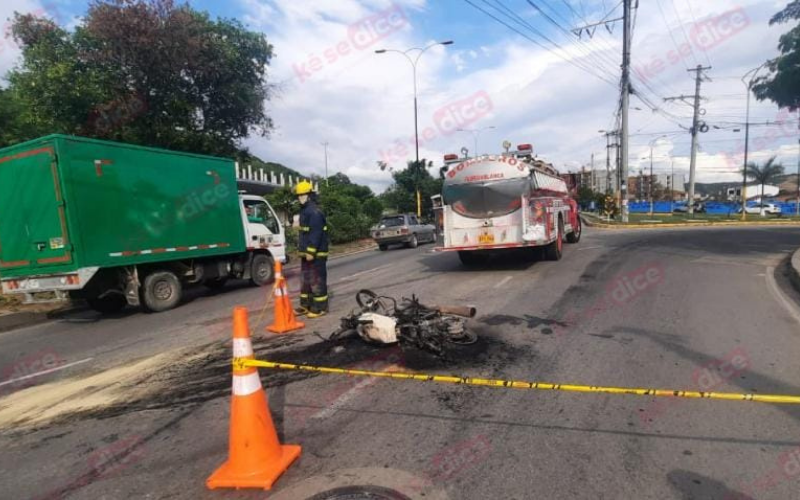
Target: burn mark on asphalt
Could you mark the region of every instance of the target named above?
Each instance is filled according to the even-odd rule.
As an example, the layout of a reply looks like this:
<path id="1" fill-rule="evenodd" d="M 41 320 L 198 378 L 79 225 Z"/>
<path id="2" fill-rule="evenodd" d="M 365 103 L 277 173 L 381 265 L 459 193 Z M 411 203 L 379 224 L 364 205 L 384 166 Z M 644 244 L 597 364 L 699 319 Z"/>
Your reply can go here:
<path id="1" fill-rule="evenodd" d="M 60 415 L 49 421 L 48 426 L 91 419 L 107 419 L 143 411 L 164 410 L 171 412 L 191 412 L 195 407 L 212 400 L 229 397 L 231 389 L 231 358 L 229 342 L 215 342 L 200 349 L 199 354 L 181 359 L 152 373 L 143 374 L 120 385 L 120 390 L 126 397 L 101 407 L 94 407 Z M 529 362 L 536 356 L 532 346 L 516 346 L 504 341 L 500 334 L 487 329 L 482 325 L 473 325 L 479 340 L 474 344 L 465 346 L 447 344 L 445 359 L 411 347 L 405 347 L 400 364 L 405 370 L 424 373 L 462 374 L 476 367 L 484 377 L 501 378 L 507 367 Z M 325 342 L 297 345 L 304 340 L 301 336 L 278 336 L 265 339 L 254 338 L 255 358 L 290 363 L 339 367 L 348 367 L 381 355 L 388 348 L 370 346 L 354 336 L 339 343 L 344 349 L 334 349 L 334 343 Z M 319 376 L 320 373 L 262 369 L 260 373 L 264 388 L 277 388 Z M 461 405 L 450 408 L 457 412 Z M 278 414 L 276 420 L 283 420 Z"/>
<path id="2" fill-rule="evenodd" d="M 479 322 L 491 326 L 511 325 L 512 326 L 525 326 L 527 329 L 532 330 L 544 326 L 541 330 L 541 334 L 549 335 L 553 333 L 552 329 L 546 327 L 555 325 L 562 327 L 567 326 L 567 324 L 558 320 L 529 315 L 527 314 L 519 316 L 499 314 L 480 317 Z"/>

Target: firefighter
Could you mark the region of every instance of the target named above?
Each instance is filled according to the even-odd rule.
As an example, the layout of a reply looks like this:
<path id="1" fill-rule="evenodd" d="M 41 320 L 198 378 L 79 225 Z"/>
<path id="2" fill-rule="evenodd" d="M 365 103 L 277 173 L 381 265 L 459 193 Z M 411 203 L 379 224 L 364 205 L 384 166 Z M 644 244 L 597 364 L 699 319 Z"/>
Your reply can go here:
<path id="1" fill-rule="evenodd" d="M 299 243 L 298 248 L 301 260 L 302 282 L 300 297 L 300 306 L 296 311 L 298 315 L 306 315 L 310 318 L 320 317 L 328 312 L 327 280 L 328 230 L 325 217 L 315 202 L 316 193 L 314 193 L 312 184 L 308 181 L 300 181 L 295 188 L 295 192 L 301 205 L 301 209 L 299 217 Z"/>

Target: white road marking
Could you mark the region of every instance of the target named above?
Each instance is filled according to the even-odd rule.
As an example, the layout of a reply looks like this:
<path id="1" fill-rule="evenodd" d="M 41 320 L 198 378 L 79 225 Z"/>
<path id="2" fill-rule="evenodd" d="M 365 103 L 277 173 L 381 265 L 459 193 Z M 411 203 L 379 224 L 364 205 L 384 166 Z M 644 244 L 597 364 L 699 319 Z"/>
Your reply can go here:
<path id="1" fill-rule="evenodd" d="M 578 251 L 594 249 L 603 248 L 602 246 L 590 246 L 588 247 L 580 247 L 577 249 Z"/>
<path id="2" fill-rule="evenodd" d="M 495 284 L 493 288 L 497 289 L 500 288 L 510 281 L 512 278 L 512 276 L 506 276 L 505 278 L 496 284 Z"/>
<path id="3" fill-rule="evenodd" d="M 45 370 L 32 374 L 27 375 L 13 379 L 8 380 L 0 382 L 0 386 L 14 383 L 36 377 L 44 375 L 58 371 L 80 364 L 87 362 L 92 360 L 94 358 L 87 358 L 82 360 L 70 363 L 57 367 Z"/>
<path id="4" fill-rule="evenodd" d="M 765 279 L 767 283 L 768 288 L 773 295 L 784 307 L 797 322 L 800 323 L 800 312 L 795 304 L 787 298 L 779 288 L 773 276 L 774 271 L 774 267 L 768 265 Z"/>

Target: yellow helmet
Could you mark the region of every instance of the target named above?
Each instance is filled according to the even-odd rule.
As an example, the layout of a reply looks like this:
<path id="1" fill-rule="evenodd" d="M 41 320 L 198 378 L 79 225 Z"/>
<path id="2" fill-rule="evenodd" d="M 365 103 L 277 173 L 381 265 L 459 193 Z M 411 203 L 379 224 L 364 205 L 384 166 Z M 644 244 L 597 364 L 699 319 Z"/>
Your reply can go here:
<path id="1" fill-rule="evenodd" d="M 313 189 L 312 183 L 310 181 L 302 180 L 295 187 L 295 194 L 299 196 L 299 195 L 303 195 L 311 193 Z"/>

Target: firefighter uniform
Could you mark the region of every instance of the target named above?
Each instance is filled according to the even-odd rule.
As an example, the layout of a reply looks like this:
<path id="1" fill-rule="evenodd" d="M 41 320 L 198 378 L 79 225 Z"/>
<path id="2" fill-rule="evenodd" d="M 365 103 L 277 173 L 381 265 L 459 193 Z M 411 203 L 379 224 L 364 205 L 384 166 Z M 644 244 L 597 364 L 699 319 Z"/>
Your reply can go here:
<path id="1" fill-rule="evenodd" d="M 310 183 L 303 181 L 295 188 L 298 196 L 306 194 L 308 197 L 302 206 L 299 218 L 299 243 L 298 248 L 301 260 L 302 282 L 300 297 L 300 313 L 308 311 L 309 317 L 319 316 L 327 312 L 328 308 L 327 277 L 327 262 L 329 246 L 326 218 L 312 198 Z"/>

